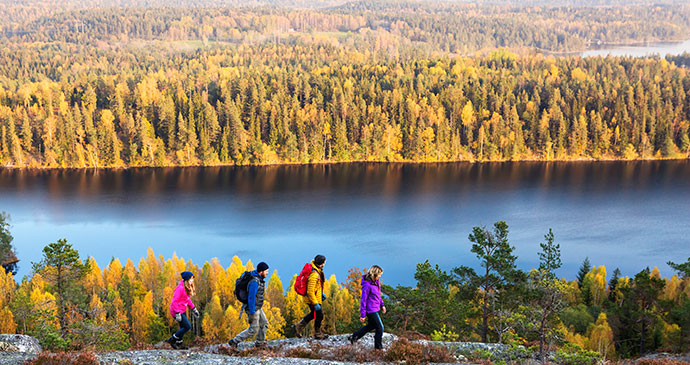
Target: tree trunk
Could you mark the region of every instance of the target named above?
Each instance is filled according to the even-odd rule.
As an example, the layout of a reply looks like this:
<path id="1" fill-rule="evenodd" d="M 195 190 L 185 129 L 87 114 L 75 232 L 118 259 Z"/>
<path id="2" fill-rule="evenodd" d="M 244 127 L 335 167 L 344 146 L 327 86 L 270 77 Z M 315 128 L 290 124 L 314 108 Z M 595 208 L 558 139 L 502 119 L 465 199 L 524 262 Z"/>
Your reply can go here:
<path id="1" fill-rule="evenodd" d="M 487 267 L 485 277 L 484 299 L 483 308 L 483 312 L 482 335 L 482 342 L 487 344 L 488 340 L 488 301 L 489 279 L 489 268 L 487 264 Z"/>
<path id="2" fill-rule="evenodd" d="M 57 279 L 56 277 L 57 285 L 58 309 L 58 318 L 60 326 L 61 336 L 64 338 L 66 335 L 67 326 L 66 322 L 65 303 L 65 296 L 63 292 L 63 283 L 62 266 L 59 264 L 56 268 L 57 272 Z"/>
<path id="3" fill-rule="evenodd" d="M 540 355 L 540 359 L 543 364 L 547 363 L 546 362 L 544 345 L 545 339 L 545 326 L 546 316 L 543 316 L 542 319 L 540 326 L 540 349 L 539 347 Z"/>
<path id="4" fill-rule="evenodd" d="M 645 323 L 643 318 L 642 322 L 640 338 L 640 356 L 643 356 L 645 351 L 645 330 L 646 328 Z"/>

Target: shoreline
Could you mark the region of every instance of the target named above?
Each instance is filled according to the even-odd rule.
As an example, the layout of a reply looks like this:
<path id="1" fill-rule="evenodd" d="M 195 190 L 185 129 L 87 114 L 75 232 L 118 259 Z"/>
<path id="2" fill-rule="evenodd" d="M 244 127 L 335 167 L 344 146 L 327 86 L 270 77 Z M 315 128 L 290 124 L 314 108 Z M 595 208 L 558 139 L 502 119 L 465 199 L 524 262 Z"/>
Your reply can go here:
<path id="1" fill-rule="evenodd" d="M 624 159 L 616 158 L 583 158 L 561 159 L 537 159 L 497 160 L 449 160 L 427 161 L 401 160 L 402 161 L 368 160 L 330 161 L 306 162 L 253 163 L 245 164 L 181 165 L 173 165 L 155 166 L 151 165 L 133 166 L 82 167 L 19 166 L 9 165 L 0 166 L 0 170 L 43 170 L 47 171 L 58 170 L 68 171 L 73 170 L 96 170 L 100 171 L 113 170 L 147 169 L 182 168 L 210 168 L 233 167 L 271 167 L 294 166 L 305 166 L 363 164 L 400 165 L 422 165 L 462 163 L 473 164 L 512 163 L 517 163 L 526 162 L 533 163 L 537 162 L 554 163 L 604 162 L 641 162 L 664 161 L 686 161 L 690 160 L 690 156 L 684 157 L 658 158 L 653 157 L 649 158 Z"/>

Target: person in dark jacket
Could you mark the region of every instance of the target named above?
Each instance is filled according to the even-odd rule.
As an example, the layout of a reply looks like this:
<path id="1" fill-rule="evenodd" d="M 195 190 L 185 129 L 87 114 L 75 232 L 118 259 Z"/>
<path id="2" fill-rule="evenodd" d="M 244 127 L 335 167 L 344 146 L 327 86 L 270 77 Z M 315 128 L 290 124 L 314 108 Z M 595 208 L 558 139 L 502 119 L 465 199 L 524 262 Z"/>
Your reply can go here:
<path id="1" fill-rule="evenodd" d="M 234 348 L 241 342 L 256 335 L 256 347 L 261 347 L 265 346 L 265 338 L 269 323 L 265 314 L 262 308 L 264 300 L 265 288 L 265 279 L 268 274 L 268 266 L 265 262 L 261 262 L 257 265 L 257 269 L 251 272 L 252 278 L 249 282 L 247 288 L 248 295 L 247 298 L 247 303 L 242 309 L 246 311 L 248 315 L 249 328 L 240 333 L 228 342 L 228 345 Z"/>
<path id="2" fill-rule="evenodd" d="M 363 277 L 361 283 L 362 287 L 362 291 L 360 309 L 360 320 L 363 324 L 367 319 L 367 324 L 348 337 L 349 341 L 353 344 L 360 338 L 372 330 L 376 330 L 374 339 L 375 341 L 375 349 L 383 349 L 382 342 L 382 337 L 384 329 L 379 312 L 386 313 L 386 309 L 381 294 L 381 287 L 380 278 L 383 272 L 382 268 L 374 264 Z"/>

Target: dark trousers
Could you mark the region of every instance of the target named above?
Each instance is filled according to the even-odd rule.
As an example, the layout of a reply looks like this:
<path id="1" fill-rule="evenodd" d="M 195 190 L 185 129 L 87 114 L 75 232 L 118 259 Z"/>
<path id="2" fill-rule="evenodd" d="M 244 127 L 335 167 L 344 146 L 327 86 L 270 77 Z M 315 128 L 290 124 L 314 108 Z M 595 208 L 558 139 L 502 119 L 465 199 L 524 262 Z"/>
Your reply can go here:
<path id="1" fill-rule="evenodd" d="M 356 340 L 362 337 L 372 330 L 376 330 L 375 335 L 375 349 L 382 349 L 382 337 L 384 329 L 383 324 L 380 317 L 378 312 L 376 313 L 367 313 L 367 324 L 361 328 L 353 334 Z"/>
<path id="2" fill-rule="evenodd" d="M 314 322 L 314 328 L 315 332 L 319 332 L 323 318 L 323 311 L 321 310 L 315 311 L 314 306 L 315 305 L 309 304 L 310 313 L 306 314 L 304 318 L 302 320 L 305 324 L 312 320 L 313 318 Z"/>
<path id="3" fill-rule="evenodd" d="M 181 313 L 182 319 L 179 323 L 180 327 L 180 329 L 173 335 L 178 341 L 182 341 L 184 334 L 190 330 L 192 326 L 187 317 L 186 313 Z"/>

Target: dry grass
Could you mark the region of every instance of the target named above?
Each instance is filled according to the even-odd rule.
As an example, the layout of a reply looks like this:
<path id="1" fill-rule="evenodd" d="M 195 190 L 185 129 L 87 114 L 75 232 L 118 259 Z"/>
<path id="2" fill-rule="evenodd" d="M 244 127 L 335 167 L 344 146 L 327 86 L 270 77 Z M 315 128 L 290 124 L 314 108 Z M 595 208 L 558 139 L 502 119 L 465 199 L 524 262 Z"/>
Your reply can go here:
<path id="1" fill-rule="evenodd" d="M 385 360 L 395 362 L 404 361 L 408 364 L 425 364 L 433 362 L 442 363 L 452 363 L 456 362 L 456 359 L 450 351 L 450 350 L 445 347 L 426 344 L 411 343 L 406 339 L 399 339 L 393 343 L 391 347 L 385 354 Z"/>
<path id="2" fill-rule="evenodd" d="M 99 361 L 93 352 L 61 352 L 57 353 L 41 352 L 36 358 L 27 363 L 30 365 L 86 365 L 99 364 Z"/>

